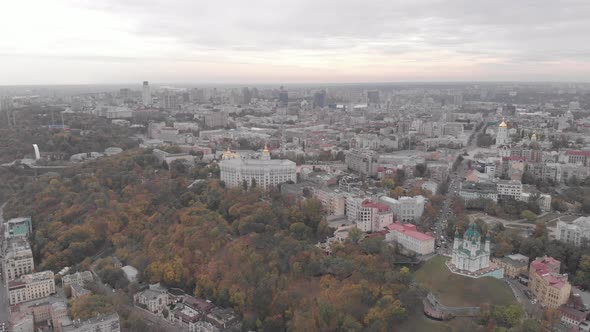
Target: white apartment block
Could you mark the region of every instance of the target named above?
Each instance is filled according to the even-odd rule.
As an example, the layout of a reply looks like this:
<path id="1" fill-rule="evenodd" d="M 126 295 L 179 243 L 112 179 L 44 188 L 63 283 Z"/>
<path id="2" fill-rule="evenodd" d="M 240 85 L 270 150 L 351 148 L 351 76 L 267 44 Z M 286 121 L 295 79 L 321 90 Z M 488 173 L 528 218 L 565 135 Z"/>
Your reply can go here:
<path id="1" fill-rule="evenodd" d="M 345 206 L 346 210 L 345 212 L 348 220 L 353 222 L 357 220 L 358 214 L 360 210 L 362 202 L 368 199 L 362 195 L 358 195 L 350 193 L 347 193 L 345 197 L 346 198 L 345 202 Z"/>
<path id="2" fill-rule="evenodd" d="M 408 222 L 413 222 L 421 218 L 423 214 L 426 200 L 423 196 L 419 195 L 414 197 L 400 197 L 399 199 L 395 199 L 387 196 L 382 196 L 378 199 L 382 202 L 390 206 L 397 220 Z"/>
<path id="3" fill-rule="evenodd" d="M 590 240 L 590 217 L 580 217 L 575 220 L 571 223 L 567 223 L 560 220 L 557 224 L 557 233 L 556 238 L 561 241 L 574 244 L 579 246 L 584 239 Z"/>
<path id="4" fill-rule="evenodd" d="M 272 187 L 276 187 L 280 184 L 290 181 L 297 182 L 296 169 L 296 164 L 289 160 L 271 160 L 269 152 L 266 148 L 261 159 L 245 159 L 241 158 L 234 153 L 226 151 L 223 156 L 223 160 L 219 163 L 221 172 L 220 179 L 230 188 L 234 188 L 242 186 L 245 181 L 249 188 L 254 182 L 257 187 L 267 190 Z"/>
<path id="5" fill-rule="evenodd" d="M 326 188 L 313 188 L 313 196 L 318 199 L 321 203 L 327 215 L 332 216 L 343 216 L 345 213 L 346 201 L 344 193 L 338 190 L 333 190 Z"/>
<path id="6" fill-rule="evenodd" d="M 509 180 L 499 180 L 496 185 L 498 198 L 508 198 L 510 199 L 521 200 L 522 189 L 522 185 L 521 181 Z"/>
<path id="7" fill-rule="evenodd" d="M 373 151 L 369 150 L 354 149 L 347 151 L 345 158 L 345 162 L 348 168 L 349 169 L 364 175 L 368 176 L 372 176 L 376 175 L 378 163 L 377 162 L 377 154 Z"/>
<path id="8" fill-rule="evenodd" d="M 4 280 L 9 281 L 14 280 L 23 275 L 32 273 L 34 269 L 34 264 L 32 251 L 28 242 L 23 238 L 12 238 L 8 240 L 8 244 L 2 261 L 2 270 L 4 274 Z"/>
<path id="9" fill-rule="evenodd" d="M 56 292 L 54 276 L 53 272 L 49 271 L 45 271 L 24 275 L 18 279 L 7 282 L 9 303 L 12 305 L 46 297 Z"/>

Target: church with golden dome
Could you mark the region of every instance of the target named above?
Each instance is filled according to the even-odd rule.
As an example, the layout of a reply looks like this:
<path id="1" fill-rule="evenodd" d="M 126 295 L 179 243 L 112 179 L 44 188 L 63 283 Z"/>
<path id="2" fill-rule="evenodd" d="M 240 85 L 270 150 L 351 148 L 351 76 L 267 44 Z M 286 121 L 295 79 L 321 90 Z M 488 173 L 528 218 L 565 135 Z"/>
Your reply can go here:
<path id="1" fill-rule="evenodd" d="M 501 146 L 506 145 L 510 143 L 510 138 L 508 134 L 508 126 L 504 119 L 503 118 L 500 124 L 499 124 L 497 133 L 496 138 L 496 146 Z"/>

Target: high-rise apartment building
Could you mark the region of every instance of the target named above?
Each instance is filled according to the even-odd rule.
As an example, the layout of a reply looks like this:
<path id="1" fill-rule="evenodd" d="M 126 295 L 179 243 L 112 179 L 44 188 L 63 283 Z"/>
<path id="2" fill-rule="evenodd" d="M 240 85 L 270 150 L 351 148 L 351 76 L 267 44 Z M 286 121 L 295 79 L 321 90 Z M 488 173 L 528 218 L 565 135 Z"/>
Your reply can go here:
<path id="1" fill-rule="evenodd" d="M 23 275 L 31 273 L 34 269 L 34 264 L 32 251 L 26 238 L 12 238 L 8 240 L 5 252 L 2 259 L 2 265 L 3 277 L 5 281 L 9 281 L 14 280 Z"/>
<path id="2" fill-rule="evenodd" d="M 150 90 L 149 83 L 148 81 L 144 81 L 143 83 L 142 90 L 142 104 L 145 106 L 150 106 L 152 103 L 151 91 Z"/>

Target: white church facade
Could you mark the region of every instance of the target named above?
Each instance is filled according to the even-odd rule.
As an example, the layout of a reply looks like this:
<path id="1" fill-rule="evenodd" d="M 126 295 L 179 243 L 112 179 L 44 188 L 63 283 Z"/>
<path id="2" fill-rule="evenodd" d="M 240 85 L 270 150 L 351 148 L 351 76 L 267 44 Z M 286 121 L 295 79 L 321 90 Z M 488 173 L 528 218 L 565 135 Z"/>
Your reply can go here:
<path id="1" fill-rule="evenodd" d="M 451 272 L 475 278 L 489 276 L 487 277 L 503 278 L 503 269 L 491 261 L 490 239 L 487 235 L 483 243 L 480 234 L 475 224 L 471 223 L 467 230 L 461 238 L 457 230 L 453 244 L 452 259 L 447 264 Z"/>

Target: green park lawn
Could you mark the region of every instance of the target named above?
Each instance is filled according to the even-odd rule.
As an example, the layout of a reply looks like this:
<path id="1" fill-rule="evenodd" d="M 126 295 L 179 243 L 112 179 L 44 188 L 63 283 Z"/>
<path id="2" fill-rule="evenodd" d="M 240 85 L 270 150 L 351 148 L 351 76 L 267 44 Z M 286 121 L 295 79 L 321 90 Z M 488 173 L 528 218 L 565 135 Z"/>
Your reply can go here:
<path id="1" fill-rule="evenodd" d="M 437 256 L 428 261 L 421 267 L 416 272 L 415 276 L 417 284 L 421 287 L 432 292 L 442 304 L 449 306 L 481 306 L 485 304 L 492 305 L 508 305 L 517 303 L 509 286 L 502 280 L 489 277 L 475 279 L 451 273 L 444 263 L 450 258 L 442 256 Z"/>

